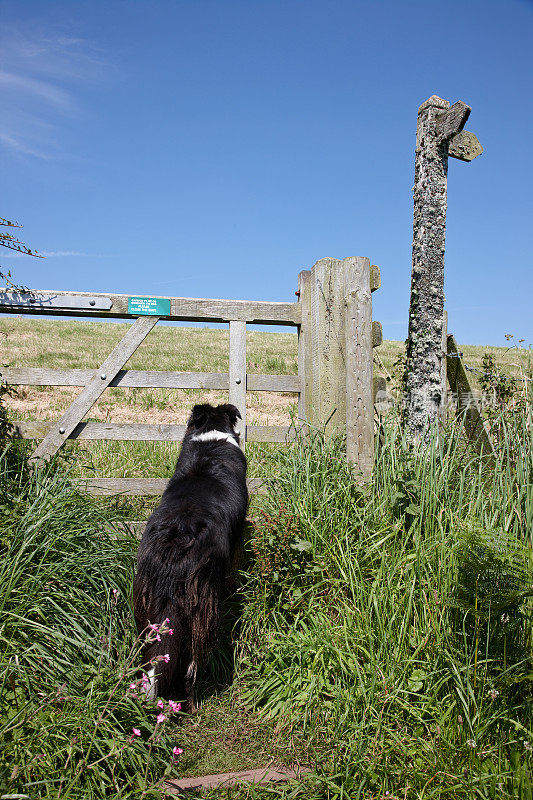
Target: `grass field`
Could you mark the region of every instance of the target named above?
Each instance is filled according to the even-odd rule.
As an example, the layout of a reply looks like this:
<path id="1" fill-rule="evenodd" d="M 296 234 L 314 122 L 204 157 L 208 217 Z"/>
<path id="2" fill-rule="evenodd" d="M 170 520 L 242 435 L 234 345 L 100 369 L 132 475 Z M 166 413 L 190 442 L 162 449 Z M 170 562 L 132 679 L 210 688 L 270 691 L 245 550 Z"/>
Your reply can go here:
<path id="1" fill-rule="evenodd" d="M 0 319 L 0 363 L 14 367 L 97 368 L 124 334 L 129 324 L 86 321 L 45 320 L 37 318 L 6 316 Z M 228 372 L 229 333 L 227 329 L 158 326 L 147 338 L 127 364 L 125 368 L 184 371 Z M 87 420 L 123 423 L 184 423 L 194 402 L 226 402 L 228 394 L 213 391 L 111 388 L 105 392 L 89 413 Z M 171 473 L 179 447 L 177 443 L 79 442 L 67 444 L 66 451 L 77 454 L 76 469 L 79 474 L 92 474 L 102 477 L 165 477 Z M 297 374 L 297 338 L 295 333 L 248 332 L 247 337 L 247 368 L 250 373 Z M 79 392 L 79 388 L 22 386 L 6 401 L 12 419 L 51 420 L 60 416 Z M 247 392 L 247 415 L 249 424 L 268 425 L 289 425 L 297 409 L 297 395 L 285 393 Z M 491 353 L 509 374 L 519 374 L 530 353 L 511 348 L 475 347 L 461 345 L 467 364 L 479 369 L 484 351 Z M 395 364 L 404 354 L 404 343 L 386 340 L 375 352 L 375 371 L 390 378 L 391 388 L 396 387 L 399 371 Z M 253 476 L 256 458 L 262 458 L 265 447 L 251 444 L 248 451 Z M 473 384 L 477 386 L 476 375 L 472 374 Z"/>

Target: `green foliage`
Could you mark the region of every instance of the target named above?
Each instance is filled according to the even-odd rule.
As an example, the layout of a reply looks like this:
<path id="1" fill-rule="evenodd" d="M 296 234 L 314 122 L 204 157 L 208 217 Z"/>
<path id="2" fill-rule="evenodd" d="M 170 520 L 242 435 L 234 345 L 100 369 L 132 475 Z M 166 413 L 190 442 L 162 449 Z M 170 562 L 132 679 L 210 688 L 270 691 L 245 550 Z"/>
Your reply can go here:
<path id="1" fill-rule="evenodd" d="M 494 356 L 489 353 L 484 353 L 482 359 L 482 365 L 483 373 L 480 378 L 480 383 L 482 390 L 493 394 L 498 408 L 504 408 L 514 395 L 514 387 L 508 376 L 501 373 L 498 368 Z"/>
<path id="2" fill-rule="evenodd" d="M 514 686 L 516 690 L 524 688 L 527 696 L 533 687 L 533 667 L 531 645 L 531 606 L 530 599 L 533 595 L 531 580 L 533 573 L 530 547 L 526 548 L 503 530 L 489 531 L 470 521 L 459 535 L 456 552 L 458 565 L 458 581 L 456 597 L 460 609 L 459 622 L 474 644 L 477 659 L 480 653 L 489 660 L 491 673 L 506 684 Z"/>
<path id="3" fill-rule="evenodd" d="M 346 462 L 343 438 L 326 439 L 319 431 L 306 430 L 290 448 L 250 446 L 251 463 L 264 480 L 266 492 L 254 499 L 251 565 L 238 601 L 242 607 L 236 663 L 237 680 L 232 693 L 206 701 L 212 731 L 194 721 L 183 734 L 203 752 L 185 754 L 189 774 L 267 764 L 271 736 L 271 757 L 292 760 L 295 735 L 315 772 L 311 779 L 284 787 L 231 788 L 215 795 L 231 797 L 340 798 L 427 800 L 434 798 L 532 798 L 533 686 L 531 627 L 533 573 L 530 548 L 533 531 L 533 429 L 526 383 L 495 411 L 492 423 L 499 431 L 495 459 L 489 464 L 466 446 L 461 430 L 453 425 L 431 440 L 424 453 L 414 453 L 391 417 L 382 427 L 371 484 L 359 485 Z M 150 710 L 128 692 L 136 651 L 129 601 L 135 542 L 116 529 L 112 537 L 103 529 L 122 512 L 120 503 L 97 504 L 74 492 L 55 466 L 32 476 L 24 472 L 22 454 L 2 463 L 0 529 L 3 552 L 0 568 L 0 604 L 4 608 L 0 638 L 0 744 L 8 755 L 0 770 L 2 792 L 47 797 L 147 797 L 169 766 L 171 730 L 156 728 Z M 238 732 L 224 721 L 238 705 L 243 725 L 256 715 L 261 719 L 237 747 Z M 230 673 L 231 640 L 217 657 L 219 673 Z M 145 469 L 148 451 L 132 447 L 128 456 Z M 149 452 L 160 475 L 176 455 L 169 450 L 159 464 Z M 121 458 L 125 443 L 113 443 L 109 459 Z M 260 752 L 252 754 L 253 739 L 262 737 Z M 143 737 L 130 737 L 133 726 Z"/>
<path id="4" fill-rule="evenodd" d="M 479 377 L 479 381 L 484 400 L 484 413 L 489 425 L 493 441 L 498 449 L 503 449 L 508 460 L 512 465 L 520 455 L 520 444 L 531 430 L 533 390 L 533 368 L 531 348 L 525 349 L 522 345 L 523 340 L 519 340 L 518 344 L 508 348 L 516 357 L 515 365 L 518 369 L 518 375 L 511 376 L 505 372 L 491 353 L 484 353 L 482 360 L 482 371 Z M 508 342 L 513 339 L 513 335 L 507 335 Z"/>
<path id="5" fill-rule="evenodd" d="M 313 556 L 313 543 L 301 537 L 299 519 L 293 514 L 289 514 L 282 503 L 274 515 L 262 509 L 254 521 L 254 534 L 251 542 L 257 573 L 257 585 L 271 594 L 273 600 L 277 599 L 280 588 L 288 594 L 283 608 L 295 608 L 301 599 L 307 587 L 311 585 L 322 571 L 321 566 L 315 563 Z"/>
<path id="6" fill-rule="evenodd" d="M 58 469 L 50 466 L 28 474 L 4 457 L 0 458 L 0 486 L 4 500 L 0 510 L 1 529 L 0 590 L 0 747 L 3 756 L 0 765 L 0 793 L 26 793 L 33 797 L 61 798 L 142 797 L 159 796 L 154 787 L 172 766 L 172 742 L 167 720 L 157 725 L 153 708 L 141 701 L 137 678 L 139 647 L 132 620 L 130 597 L 136 541 L 102 515 L 95 502 L 75 492 Z"/>
<path id="7" fill-rule="evenodd" d="M 7 445 L 10 428 L 7 410 L 4 403 L 4 399 L 7 394 L 9 394 L 9 387 L 4 383 L 0 373 L 0 450 L 3 450 Z"/>
<path id="8" fill-rule="evenodd" d="M 1 371 L 2 366 L 0 363 L 0 452 L 4 449 L 7 444 L 10 433 L 10 427 L 5 402 L 6 397 L 17 393 L 3 381 Z M 36 257 L 43 258 L 37 251 L 33 251 L 7 231 L 0 231 L 0 246 L 28 255 Z M 11 270 L 0 269 L 0 281 L 4 281 L 5 285 L 12 290 L 24 292 L 29 291 L 26 286 L 16 285 L 12 280 Z M 16 223 L 0 217 L 0 227 L 22 227 Z"/>
<path id="9" fill-rule="evenodd" d="M 317 748 L 324 747 L 315 785 L 276 791 L 286 797 L 407 797 L 524 798 L 530 797 L 533 743 L 531 629 L 533 568 L 525 541 L 531 533 L 532 483 L 524 488 L 504 457 L 490 471 L 479 457 L 466 450 L 459 429 L 433 438 L 422 457 L 413 455 L 399 428 L 390 425 L 383 430 L 372 485 L 358 488 L 346 463 L 342 440 L 330 441 L 311 431 L 293 447 L 264 460 L 269 489 L 259 500 L 262 513 L 256 514 L 252 547 L 256 560 L 249 577 L 240 647 L 240 694 L 253 709 L 285 731 L 301 730 Z M 521 439 L 518 465 L 528 457 L 529 439 Z M 311 544 L 294 560 L 292 544 L 299 540 Z"/>

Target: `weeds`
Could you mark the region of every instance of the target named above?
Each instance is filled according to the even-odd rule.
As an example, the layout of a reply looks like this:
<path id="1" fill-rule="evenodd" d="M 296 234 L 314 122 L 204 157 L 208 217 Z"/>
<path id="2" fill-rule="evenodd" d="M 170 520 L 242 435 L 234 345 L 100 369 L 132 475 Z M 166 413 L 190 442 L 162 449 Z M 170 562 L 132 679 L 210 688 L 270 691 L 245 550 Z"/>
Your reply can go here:
<path id="1" fill-rule="evenodd" d="M 23 478 L 4 457 L 0 461 L 0 479 L 4 497 L 0 570 L 0 749 L 0 791 L 28 793 L 33 797 L 60 798 L 143 797 L 157 796 L 156 786 L 173 767 L 177 755 L 171 715 L 178 710 L 167 704 L 157 710 L 142 701 L 137 675 L 140 646 L 132 622 L 130 595 L 136 543 L 106 519 L 93 501 L 76 493 L 56 467 L 46 467 Z"/>
<path id="2" fill-rule="evenodd" d="M 519 472 L 510 471 L 503 450 L 490 474 L 482 460 L 466 451 L 459 427 L 432 439 L 424 459 L 414 458 L 398 427 L 388 422 L 379 448 L 372 487 L 357 489 L 345 461 L 342 440 L 325 440 L 315 431 L 300 439 L 292 449 L 276 455 L 267 494 L 261 498 L 252 546 L 257 558 L 250 575 L 240 649 L 240 692 L 256 712 L 285 730 L 300 729 L 323 754 L 315 789 L 301 787 L 301 796 L 380 798 L 531 797 L 533 740 L 531 624 L 533 572 L 528 542 L 533 485 L 522 486 Z M 515 464 L 523 470 L 529 458 L 529 439 L 521 439 Z M 290 548 L 295 537 L 306 544 L 302 554 Z M 309 565 L 317 572 L 308 581 Z M 281 560 L 285 569 L 272 569 Z"/>

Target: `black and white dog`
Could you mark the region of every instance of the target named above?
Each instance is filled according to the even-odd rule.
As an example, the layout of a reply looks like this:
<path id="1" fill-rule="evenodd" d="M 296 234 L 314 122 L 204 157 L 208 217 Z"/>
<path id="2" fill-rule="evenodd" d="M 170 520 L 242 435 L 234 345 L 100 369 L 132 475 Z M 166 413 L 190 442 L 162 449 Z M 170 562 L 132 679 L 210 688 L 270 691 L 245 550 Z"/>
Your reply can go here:
<path id="1" fill-rule="evenodd" d="M 222 591 L 232 556 L 241 538 L 247 510 L 246 460 L 239 444 L 239 436 L 235 429 L 240 413 L 234 405 L 226 404 L 216 407 L 204 404 L 193 406 L 175 471 L 158 506 L 148 519 L 138 551 L 138 570 L 134 581 L 133 596 L 136 625 L 140 633 L 167 620 L 174 635 L 163 635 L 160 642 L 152 635 L 145 643 L 142 663 L 156 662 L 148 671 L 149 685 L 146 693 L 152 699 L 158 696 L 185 701 L 190 710 L 193 706 L 197 669 L 216 640 Z"/>

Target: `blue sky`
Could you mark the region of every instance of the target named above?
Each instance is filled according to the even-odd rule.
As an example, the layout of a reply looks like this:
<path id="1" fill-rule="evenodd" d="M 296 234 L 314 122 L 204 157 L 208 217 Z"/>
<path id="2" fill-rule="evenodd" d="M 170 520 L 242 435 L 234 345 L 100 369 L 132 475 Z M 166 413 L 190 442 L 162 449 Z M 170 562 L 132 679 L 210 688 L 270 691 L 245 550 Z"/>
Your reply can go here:
<path id="1" fill-rule="evenodd" d="M 402 339 L 406 336 L 411 265 L 413 171 L 417 107 L 432 94 L 473 106 L 467 128 L 476 133 L 486 152 L 470 164 L 449 159 L 446 267 L 446 301 L 450 329 L 461 343 L 504 344 L 506 332 L 533 343 L 532 282 L 533 252 L 532 84 L 533 2 L 522 0 L 424 0 L 420 2 L 330 0 L 0 0 L 0 44 L 2 216 L 23 222 L 22 239 L 48 256 L 46 262 L 1 252 L 1 264 L 31 287 L 144 294 L 274 300 L 293 300 L 299 271 L 325 256 L 367 255 L 382 269 L 382 289 L 374 295 L 374 317 L 383 323 L 385 338 Z"/>

